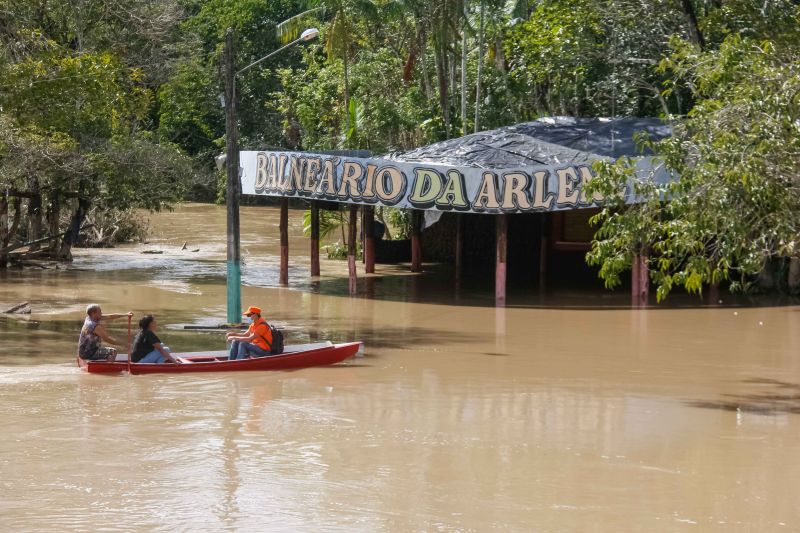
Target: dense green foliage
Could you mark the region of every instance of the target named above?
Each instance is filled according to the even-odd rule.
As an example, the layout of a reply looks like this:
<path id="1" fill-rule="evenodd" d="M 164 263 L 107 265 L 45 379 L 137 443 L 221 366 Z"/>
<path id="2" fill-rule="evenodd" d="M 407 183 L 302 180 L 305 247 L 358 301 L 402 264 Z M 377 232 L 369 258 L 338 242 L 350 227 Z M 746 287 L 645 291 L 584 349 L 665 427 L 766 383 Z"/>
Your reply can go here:
<path id="1" fill-rule="evenodd" d="M 686 117 L 675 125 L 675 136 L 657 143 L 644 141 L 680 179 L 668 185 L 659 186 L 647 177 L 634 179 L 631 161 L 597 165 L 601 175 L 591 185 L 608 196 L 633 180 L 635 191 L 644 201 L 636 206 L 621 206 L 619 200 L 611 201 L 595 219 L 602 223 L 587 259 L 600 267 L 600 273 L 610 288 L 620 283 L 620 273 L 629 268 L 634 254 L 649 254 L 649 267 L 660 301 L 676 286 L 700 293 L 704 285 L 729 281 L 732 290 L 746 290 L 771 257 L 796 257 L 800 251 L 800 44 L 799 12 L 785 5 L 767 25 L 758 10 L 753 10 L 747 28 L 762 28 L 757 35 L 747 36 L 737 32 L 726 35 L 716 46 L 704 49 L 673 39 L 671 55 L 662 61 L 659 70 L 672 76 L 671 86 L 690 87 L 695 104 Z"/>
<path id="2" fill-rule="evenodd" d="M 0 184 L 4 190 L 0 212 L 4 212 L 10 198 L 28 198 L 28 238 L 38 239 L 45 213 L 50 235 L 58 235 L 67 220 L 70 230 L 61 243 L 51 240 L 50 249 L 60 257 L 70 258 L 70 248 L 78 239 L 78 231 L 89 210 L 126 209 L 133 207 L 157 209 L 182 197 L 183 185 L 190 174 L 190 161 L 176 145 L 160 141 L 149 131 L 154 93 L 146 78 L 145 68 L 124 61 L 141 61 L 145 55 L 156 56 L 156 52 L 143 50 L 124 59 L 114 51 L 137 40 L 131 33 L 135 28 L 112 16 L 107 27 L 96 24 L 94 18 L 108 14 L 109 7 L 100 2 L 83 2 L 78 10 L 61 4 L 38 9 L 29 2 L 2 2 L 0 6 L 0 36 L 4 45 L 0 68 L 0 123 Z M 153 15 L 149 7 L 118 3 L 111 14 L 128 17 Z M 4 217 L 0 247 L 6 247 L 15 236 L 9 231 Z M 17 208 L 12 228 L 20 228 L 20 212 Z"/>
<path id="3" fill-rule="evenodd" d="M 601 225 L 588 260 L 597 265 L 608 286 L 617 285 L 635 254 L 646 253 L 661 298 L 677 285 L 697 291 L 705 284 L 729 278 L 742 288 L 770 256 L 796 255 L 797 113 L 798 7 L 792 0 L 435 0 L 246 0 L 66 1 L 0 0 L 0 185 L 6 192 L 0 211 L 16 204 L 26 224 L 3 221 L 2 242 L 40 235 L 42 213 L 46 213 L 51 234 L 88 210 L 138 206 L 155 209 L 183 196 L 214 198 L 222 175 L 213 171 L 213 157 L 224 150 L 224 118 L 220 103 L 222 45 L 227 28 L 235 30 L 237 68 L 263 57 L 312 25 L 321 28 L 319 40 L 289 49 L 237 78 L 241 148 L 366 149 L 380 154 L 547 115 L 614 116 L 662 116 L 676 124 L 676 137 L 650 146 L 681 179 L 666 191 L 644 180 L 634 186 L 646 202 L 632 207 L 610 202 L 597 219 Z M 629 163 L 599 165 L 598 190 L 615 191 L 632 176 Z"/>

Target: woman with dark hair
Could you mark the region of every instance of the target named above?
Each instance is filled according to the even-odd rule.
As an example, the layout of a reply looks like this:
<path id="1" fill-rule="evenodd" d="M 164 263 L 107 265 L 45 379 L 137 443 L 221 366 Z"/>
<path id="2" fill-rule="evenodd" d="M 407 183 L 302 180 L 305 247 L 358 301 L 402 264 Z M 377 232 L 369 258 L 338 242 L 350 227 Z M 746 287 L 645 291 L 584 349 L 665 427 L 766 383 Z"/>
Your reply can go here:
<path id="1" fill-rule="evenodd" d="M 156 318 L 152 315 L 145 315 L 139 322 L 140 331 L 137 334 L 134 340 L 131 356 L 131 361 L 135 363 L 160 363 L 169 362 L 176 363 L 178 362 L 171 354 L 168 347 L 164 346 L 158 337 L 155 333 L 157 325 Z"/>

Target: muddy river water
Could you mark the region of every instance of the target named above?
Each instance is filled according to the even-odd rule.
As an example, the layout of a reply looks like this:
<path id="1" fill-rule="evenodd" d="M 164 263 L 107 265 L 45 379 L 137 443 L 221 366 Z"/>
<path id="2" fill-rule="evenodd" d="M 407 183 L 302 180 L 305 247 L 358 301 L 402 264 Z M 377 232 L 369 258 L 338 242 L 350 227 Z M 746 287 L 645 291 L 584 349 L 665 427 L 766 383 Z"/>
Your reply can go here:
<path id="1" fill-rule="evenodd" d="M 300 211 L 291 213 L 292 287 L 277 287 L 277 210 L 243 207 L 244 305 L 259 304 L 292 341 L 364 339 L 367 353 L 340 366 L 288 372 L 160 376 L 93 376 L 78 371 L 73 355 L 85 304 L 96 301 L 108 312 L 153 312 L 159 317 L 161 337 L 176 350 L 223 349 L 219 333 L 183 331 L 175 325 L 221 323 L 225 318 L 224 208 L 189 205 L 154 217 L 151 242 L 108 250 L 79 250 L 71 268 L 0 272 L 0 308 L 28 300 L 34 309 L 30 319 L 0 318 L 0 530 L 330 531 L 800 531 L 800 307 L 789 305 L 727 305 L 716 308 L 667 307 L 637 311 L 606 304 L 603 294 L 576 305 L 516 305 L 497 310 L 480 294 L 457 295 L 404 274 L 402 267 L 380 267 L 377 278 L 362 283 L 360 297 L 347 298 L 343 263 L 323 260 L 323 279 L 311 283 Z M 114 321 L 111 332 L 124 338 L 127 324 Z"/>

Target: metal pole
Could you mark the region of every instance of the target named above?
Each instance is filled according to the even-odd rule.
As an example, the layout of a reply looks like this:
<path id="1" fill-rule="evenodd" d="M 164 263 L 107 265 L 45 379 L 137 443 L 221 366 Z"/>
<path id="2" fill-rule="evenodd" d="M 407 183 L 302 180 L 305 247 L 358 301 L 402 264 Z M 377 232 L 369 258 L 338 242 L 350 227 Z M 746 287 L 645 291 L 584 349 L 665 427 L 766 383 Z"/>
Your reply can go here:
<path id="1" fill-rule="evenodd" d="M 241 272 L 240 239 L 239 198 L 241 186 L 239 172 L 239 160 L 235 82 L 235 58 L 233 30 L 229 28 L 226 33 L 224 57 L 225 87 L 226 163 L 227 178 L 226 191 L 227 221 L 227 323 L 241 323 Z"/>

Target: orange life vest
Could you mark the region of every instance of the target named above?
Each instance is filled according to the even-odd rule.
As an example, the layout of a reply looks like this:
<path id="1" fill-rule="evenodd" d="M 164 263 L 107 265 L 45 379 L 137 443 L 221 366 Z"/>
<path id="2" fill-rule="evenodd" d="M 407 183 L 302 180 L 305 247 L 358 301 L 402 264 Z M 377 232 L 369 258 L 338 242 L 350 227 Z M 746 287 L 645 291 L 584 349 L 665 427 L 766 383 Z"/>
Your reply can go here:
<path id="1" fill-rule="evenodd" d="M 247 331 L 248 336 L 255 333 L 256 337 L 251 343 L 267 351 L 271 350 L 271 346 L 273 341 L 272 336 L 272 332 L 269 326 L 262 316 L 250 325 Z"/>

